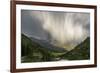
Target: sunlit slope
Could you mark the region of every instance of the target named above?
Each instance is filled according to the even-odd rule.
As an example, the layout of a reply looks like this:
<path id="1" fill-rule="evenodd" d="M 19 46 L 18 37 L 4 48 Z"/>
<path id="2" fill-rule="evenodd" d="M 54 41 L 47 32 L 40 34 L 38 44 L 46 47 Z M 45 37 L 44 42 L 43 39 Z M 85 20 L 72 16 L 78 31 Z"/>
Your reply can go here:
<path id="1" fill-rule="evenodd" d="M 74 49 L 63 55 L 62 56 L 63 59 L 74 60 L 83 60 L 90 59 L 90 38 L 88 36 L 84 41 L 75 47 Z"/>

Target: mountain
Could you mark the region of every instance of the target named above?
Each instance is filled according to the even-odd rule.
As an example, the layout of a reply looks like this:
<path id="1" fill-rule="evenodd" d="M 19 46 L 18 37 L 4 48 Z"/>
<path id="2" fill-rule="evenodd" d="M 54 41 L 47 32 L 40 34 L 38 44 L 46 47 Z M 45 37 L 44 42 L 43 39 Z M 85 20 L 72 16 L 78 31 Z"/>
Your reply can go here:
<path id="1" fill-rule="evenodd" d="M 66 51 L 62 48 L 56 47 L 52 45 L 48 42 L 44 40 L 37 39 L 32 37 L 31 38 L 26 36 L 27 35 L 21 34 L 21 62 L 40 62 L 44 61 L 42 62 L 47 61 L 53 61 L 60 60 L 60 57 L 58 57 L 66 53 L 68 51 Z"/>
<path id="2" fill-rule="evenodd" d="M 83 60 L 90 59 L 90 37 L 87 37 L 84 41 L 75 47 L 74 49 L 63 55 L 62 54 L 62 59 L 73 60 Z"/>
<path id="3" fill-rule="evenodd" d="M 55 46 L 51 44 L 47 41 L 46 40 L 38 39 L 34 37 L 31 37 L 31 40 L 36 43 L 37 43 L 41 46 L 45 48 L 42 49 L 46 49 L 47 51 L 47 49 L 51 51 L 59 52 L 63 52 L 67 51 L 63 48 Z"/>

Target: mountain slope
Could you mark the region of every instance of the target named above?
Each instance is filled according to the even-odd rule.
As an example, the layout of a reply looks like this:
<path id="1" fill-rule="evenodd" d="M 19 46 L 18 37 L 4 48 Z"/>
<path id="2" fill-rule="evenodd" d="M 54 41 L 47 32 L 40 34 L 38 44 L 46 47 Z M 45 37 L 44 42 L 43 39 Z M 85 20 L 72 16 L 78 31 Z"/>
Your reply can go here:
<path id="1" fill-rule="evenodd" d="M 58 47 L 51 44 L 47 41 L 45 40 L 37 39 L 33 37 L 31 37 L 31 40 L 36 43 L 38 43 L 40 46 L 44 47 L 45 50 L 45 48 L 51 51 L 59 52 L 63 52 L 67 51 L 63 48 Z"/>
<path id="2" fill-rule="evenodd" d="M 91 58 L 90 57 L 90 37 L 87 37 L 82 43 L 75 47 L 76 48 L 72 50 L 62 56 L 63 59 L 74 60 L 83 60 Z"/>
<path id="3" fill-rule="evenodd" d="M 22 59 L 21 57 L 23 63 L 24 62 L 33 62 L 48 61 L 53 61 L 60 60 L 60 57 L 59 56 L 64 54 L 67 52 L 63 50 L 61 49 L 60 51 L 60 48 L 54 46 L 48 43 L 48 46 L 47 44 L 46 46 L 47 42 L 43 41 L 41 42 L 40 40 L 33 38 L 31 39 L 23 34 L 21 36 L 21 55 Z"/>

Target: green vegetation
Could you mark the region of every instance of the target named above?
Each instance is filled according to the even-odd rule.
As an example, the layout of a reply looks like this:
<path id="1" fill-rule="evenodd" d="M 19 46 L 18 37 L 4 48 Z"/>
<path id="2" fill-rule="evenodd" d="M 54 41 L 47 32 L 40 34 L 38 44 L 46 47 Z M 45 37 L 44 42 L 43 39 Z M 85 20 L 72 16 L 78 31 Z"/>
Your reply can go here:
<path id="1" fill-rule="evenodd" d="M 61 52 L 57 50 L 56 51 L 54 50 L 49 50 L 49 49 L 44 47 L 37 43 L 32 41 L 32 40 L 23 34 L 20 36 L 22 36 L 21 39 L 21 62 L 40 62 L 44 61 L 42 62 L 47 61 L 56 61 L 60 59 L 59 57 L 58 59 L 59 56 L 64 54 L 67 52 L 65 51 L 66 52 Z"/>
<path id="2" fill-rule="evenodd" d="M 90 38 L 89 37 L 85 39 L 82 43 L 75 47 L 76 48 L 63 55 L 62 56 L 63 59 L 74 60 L 85 60 L 90 58 Z"/>
<path id="3" fill-rule="evenodd" d="M 28 37 L 23 34 L 21 36 L 21 62 L 25 63 L 28 62 L 38 62 L 53 61 L 58 61 L 62 59 L 67 60 L 80 60 L 89 59 L 90 57 L 90 38 L 89 37 L 80 44 L 79 45 L 75 47 L 76 48 L 72 50 L 68 52 L 69 51 L 61 51 L 54 48 L 51 50 L 52 49 L 48 49 L 47 45 L 46 47 L 42 46 L 38 43 L 37 42 L 32 40 Z"/>

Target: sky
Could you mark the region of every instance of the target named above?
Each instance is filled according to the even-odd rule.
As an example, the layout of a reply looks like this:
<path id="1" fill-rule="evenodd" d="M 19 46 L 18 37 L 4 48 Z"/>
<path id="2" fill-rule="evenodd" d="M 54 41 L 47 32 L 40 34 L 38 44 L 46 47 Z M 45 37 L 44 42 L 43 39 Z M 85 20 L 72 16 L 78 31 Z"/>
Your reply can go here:
<path id="1" fill-rule="evenodd" d="M 70 50 L 72 49 L 78 44 L 85 40 L 86 38 L 90 36 L 90 15 L 89 13 L 85 13 L 71 12 L 64 12 L 48 11 L 42 11 L 26 10 L 21 10 L 21 32 L 29 37 L 32 37 L 48 41 L 52 44 L 57 46 L 67 48 L 65 49 Z"/>

